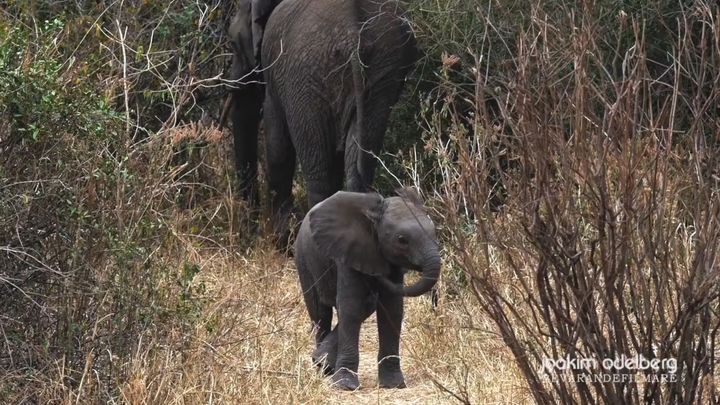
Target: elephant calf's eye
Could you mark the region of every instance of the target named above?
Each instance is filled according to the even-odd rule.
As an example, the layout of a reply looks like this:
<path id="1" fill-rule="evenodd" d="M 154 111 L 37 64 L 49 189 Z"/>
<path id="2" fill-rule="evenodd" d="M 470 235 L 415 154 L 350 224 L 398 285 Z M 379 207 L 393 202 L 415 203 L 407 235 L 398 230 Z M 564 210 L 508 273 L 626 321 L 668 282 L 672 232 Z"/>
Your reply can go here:
<path id="1" fill-rule="evenodd" d="M 408 242 L 407 238 L 403 235 L 397 235 L 397 240 L 399 244 L 403 245 L 407 245 L 408 243 Z"/>

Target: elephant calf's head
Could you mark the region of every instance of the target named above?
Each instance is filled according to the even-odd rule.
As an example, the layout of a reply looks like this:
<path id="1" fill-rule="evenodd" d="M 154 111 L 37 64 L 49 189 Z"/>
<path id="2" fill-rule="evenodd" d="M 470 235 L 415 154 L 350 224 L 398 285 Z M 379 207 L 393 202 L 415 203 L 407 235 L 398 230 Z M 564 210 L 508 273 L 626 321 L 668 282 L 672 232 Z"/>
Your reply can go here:
<path id="1" fill-rule="evenodd" d="M 396 197 L 384 198 L 377 194 L 339 192 L 316 206 L 309 213 L 310 225 L 313 239 L 320 252 L 353 269 L 377 277 L 386 289 L 405 296 L 418 296 L 430 290 L 438 280 L 440 269 L 439 247 L 435 234 L 435 227 L 426 212 L 419 196 L 411 189 L 401 189 Z M 419 281 L 406 287 L 392 283 L 387 278 L 393 270 L 400 268 L 405 268 L 422 271 L 422 276 Z"/>

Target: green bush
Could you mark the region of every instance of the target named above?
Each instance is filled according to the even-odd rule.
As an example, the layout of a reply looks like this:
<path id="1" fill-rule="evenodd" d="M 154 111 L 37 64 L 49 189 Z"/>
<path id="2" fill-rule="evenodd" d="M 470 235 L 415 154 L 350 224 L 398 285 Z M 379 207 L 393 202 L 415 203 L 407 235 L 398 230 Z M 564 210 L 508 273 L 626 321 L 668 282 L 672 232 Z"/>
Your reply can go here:
<path id="1" fill-rule="evenodd" d="M 0 358 L 0 398 L 29 398 L 38 402 L 60 397 L 40 390 L 53 384 L 75 390 L 89 371 L 96 373 L 102 385 L 89 393 L 100 402 L 118 397 L 117 382 L 127 372 L 125 361 L 145 336 L 154 337 L 195 330 L 203 285 L 194 279 L 201 267 L 182 259 L 187 253 L 174 235 L 185 232 L 204 233 L 204 237 L 234 239 L 229 229 L 238 229 L 236 217 L 242 213 L 228 200 L 231 166 L 208 165 L 209 158 L 225 163 L 228 150 L 216 129 L 182 123 L 200 119 L 208 108 L 218 110 L 219 99 L 193 81 L 217 75 L 225 59 L 218 57 L 223 23 L 217 12 L 203 16 L 203 25 L 198 29 L 201 13 L 191 4 L 140 1 L 79 9 L 57 9 L 54 2 L 12 2 L 0 20 L 0 314 L 1 353 Z M 194 148 L 190 161 L 177 158 L 176 143 Z M 176 203 L 184 193 L 195 197 L 181 208 Z M 123 42 L 127 59 L 123 67 Z M 217 84 L 215 78 L 204 83 Z"/>

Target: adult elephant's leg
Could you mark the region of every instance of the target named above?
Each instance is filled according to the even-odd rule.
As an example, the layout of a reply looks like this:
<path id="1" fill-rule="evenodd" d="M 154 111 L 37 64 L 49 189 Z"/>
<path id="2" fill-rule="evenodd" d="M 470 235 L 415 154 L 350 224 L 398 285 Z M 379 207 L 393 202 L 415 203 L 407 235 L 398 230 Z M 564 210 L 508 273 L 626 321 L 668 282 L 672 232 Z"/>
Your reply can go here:
<path id="1" fill-rule="evenodd" d="M 377 312 L 377 321 L 379 340 L 378 365 L 378 378 L 380 387 L 385 388 L 405 388 L 404 376 L 401 370 L 399 354 L 399 343 L 404 309 L 403 308 L 404 304 L 403 297 L 383 289 L 380 289 L 379 300 Z M 394 283 L 402 283 L 403 279 L 402 273 L 389 278 Z"/>
<path id="2" fill-rule="evenodd" d="M 363 321 L 371 314 L 376 303 L 371 302 L 373 296 L 364 275 L 348 268 L 340 268 L 338 272 L 337 306 L 338 312 L 338 346 L 337 359 L 335 365 L 335 373 L 331 378 L 338 388 L 348 390 L 356 390 L 359 386 L 358 372 L 359 362 L 359 348 L 358 350 L 360 328 Z"/>
<path id="3" fill-rule="evenodd" d="M 340 189 L 342 185 L 342 156 L 338 157 L 335 140 L 335 121 L 329 107 L 317 99 L 312 102 L 306 103 L 296 103 L 292 105 L 292 113 L 288 113 L 287 120 L 294 143 L 297 147 L 297 152 L 302 172 L 306 182 L 306 190 L 309 208 L 329 197 Z"/>
<path id="4" fill-rule="evenodd" d="M 257 166 L 258 158 L 257 154 L 258 128 L 261 116 L 262 96 L 262 86 L 257 84 L 242 85 L 232 93 L 232 108 L 231 113 L 232 119 L 236 170 L 239 182 L 239 191 L 242 198 L 254 205 L 258 204 L 257 181 Z"/>
<path id="5" fill-rule="evenodd" d="M 289 221 L 293 205 L 292 190 L 292 183 L 296 164 L 295 151 L 288 130 L 282 106 L 271 94 L 268 90 L 265 100 L 265 118 L 267 173 L 270 200 L 273 232 L 280 247 L 287 247 L 289 235 Z"/>
<path id="6" fill-rule="evenodd" d="M 372 179 L 367 179 L 361 174 L 359 164 L 361 157 L 363 146 L 360 145 L 361 134 L 356 120 L 354 120 L 347 135 L 345 148 L 344 165 L 347 191 L 356 192 L 367 192 L 369 187 L 372 183 Z"/>
<path id="7" fill-rule="evenodd" d="M 233 130 L 235 162 L 239 185 L 239 192 L 242 197 L 254 205 L 258 204 L 257 175 L 257 168 L 258 156 L 257 152 L 258 128 L 261 117 L 261 111 L 264 87 L 258 82 L 262 81 L 261 75 L 255 71 L 255 61 L 252 55 L 251 26 L 251 5 L 249 0 L 239 0 L 237 4 L 237 12 L 228 28 L 228 34 L 233 50 L 233 59 L 230 78 L 234 81 L 232 92 L 232 105 L 230 111 Z"/>
<path id="8" fill-rule="evenodd" d="M 328 169 L 318 171 L 306 177 L 307 181 L 308 204 L 310 208 L 341 190 L 343 183 L 343 162 L 342 155 L 327 153 L 326 156 L 330 156 L 330 160 L 321 164 Z"/>
<path id="9" fill-rule="evenodd" d="M 372 96 L 365 102 L 365 110 L 364 128 L 360 129 L 356 120 L 351 125 L 346 142 L 345 163 L 346 182 L 348 191 L 366 192 L 373 183 L 380 152 L 382 148 L 392 106 L 396 103 L 402 86 L 402 82 L 394 79 L 388 79 L 376 85 L 377 89 L 371 92 Z"/>

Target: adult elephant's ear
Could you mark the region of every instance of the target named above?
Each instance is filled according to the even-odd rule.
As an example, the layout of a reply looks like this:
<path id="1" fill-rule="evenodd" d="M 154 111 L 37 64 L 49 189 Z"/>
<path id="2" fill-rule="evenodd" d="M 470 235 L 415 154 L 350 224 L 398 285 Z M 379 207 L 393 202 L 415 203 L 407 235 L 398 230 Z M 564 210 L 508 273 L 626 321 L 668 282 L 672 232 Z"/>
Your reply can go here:
<path id="1" fill-rule="evenodd" d="M 265 31 L 265 27 L 270 16 L 275 7 L 279 4 L 281 0 L 252 0 L 251 15 L 252 13 L 252 31 L 253 51 L 257 61 L 260 65 L 260 50 Z"/>
<path id="2" fill-rule="evenodd" d="M 310 225 L 314 241 L 320 252 L 353 269 L 369 275 L 377 276 L 382 275 L 386 276 L 390 274 L 390 266 L 382 254 L 379 246 L 375 228 L 382 215 L 383 209 L 383 199 L 380 195 L 373 193 L 357 193 L 340 191 L 315 206 L 309 213 Z"/>
<path id="3" fill-rule="evenodd" d="M 237 2 L 237 10 L 228 28 L 228 36 L 233 49 L 233 80 L 237 80 L 251 72 L 256 65 L 253 50 L 252 18 L 251 9 L 252 5 L 250 0 L 241 0 Z"/>

